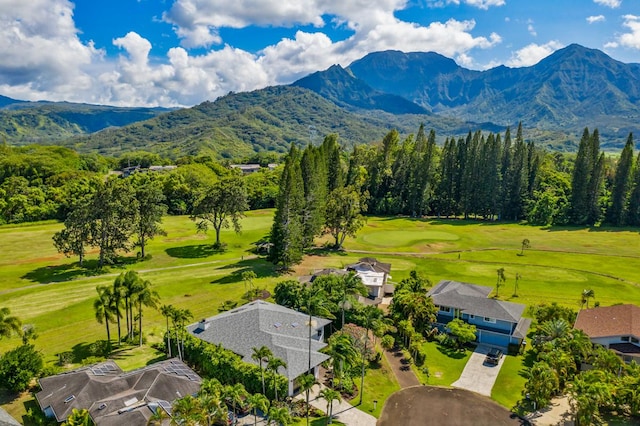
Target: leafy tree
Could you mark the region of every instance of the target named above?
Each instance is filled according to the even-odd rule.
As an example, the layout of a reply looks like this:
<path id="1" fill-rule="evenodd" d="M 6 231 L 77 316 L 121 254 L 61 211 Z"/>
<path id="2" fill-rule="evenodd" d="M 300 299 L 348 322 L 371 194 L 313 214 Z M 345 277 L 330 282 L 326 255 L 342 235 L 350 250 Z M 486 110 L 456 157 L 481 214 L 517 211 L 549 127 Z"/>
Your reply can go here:
<path id="1" fill-rule="evenodd" d="M 328 388 L 324 388 L 320 391 L 320 395 L 327 403 L 327 407 L 326 411 L 327 417 L 326 425 L 332 423 L 333 411 L 333 401 L 337 401 L 340 402 L 342 398 L 341 399 L 341 395 L 338 391 Z"/>
<path id="2" fill-rule="evenodd" d="M 459 348 L 463 348 L 466 344 L 470 342 L 475 341 L 476 337 L 476 325 L 469 324 L 458 318 L 456 318 L 447 324 L 448 331 L 455 339 Z"/>
<path id="3" fill-rule="evenodd" d="M 547 406 L 551 400 L 551 399 L 559 390 L 559 380 L 556 373 L 546 362 L 542 361 L 543 362 L 536 362 L 528 372 L 528 378 L 523 392 L 531 401 L 535 403 L 537 408 L 541 408 Z"/>
<path id="4" fill-rule="evenodd" d="M 285 280 L 277 283 L 274 290 L 274 298 L 277 304 L 299 311 L 304 304 L 305 298 L 304 292 L 305 290 L 304 286 L 297 280 Z"/>
<path id="5" fill-rule="evenodd" d="M 42 355 L 35 348 L 33 344 L 26 344 L 6 352 L 0 358 L 0 382 L 9 390 L 13 392 L 20 392 L 26 390 L 29 386 L 31 380 L 39 375 L 43 368 L 43 362 Z"/>
<path id="6" fill-rule="evenodd" d="M 63 426 L 93 426 L 94 424 L 87 409 L 78 409 L 74 408 L 69 416 Z"/>
<path id="7" fill-rule="evenodd" d="M 245 291 L 247 291 L 247 284 L 249 284 L 249 290 L 253 290 L 253 282 L 257 277 L 256 273 L 252 270 L 247 270 L 249 271 L 243 271 L 241 275 L 241 277 L 245 285 Z"/>
<path id="8" fill-rule="evenodd" d="M 233 385 L 228 385 L 223 388 L 223 394 L 226 400 L 230 400 L 232 405 L 232 410 L 235 416 L 237 404 L 242 404 L 249 394 L 242 383 L 237 383 Z"/>
<path id="9" fill-rule="evenodd" d="M 361 196 L 353 187 L 345 187 L 341 188 L 337 188 L 329 194 L 326 210 L 326 230 L 335 240 L 334 247 L 339 250 L 347 236 L 354 237 L 358 231 L 364 226 L 365 220 L 361 213 L 366 207 L 362 201 Z"/>
<path id="10" fill-rule="evenodd" d="M 538 324 L 541 324 L 547 321 L 560 318 L 564 319 L 567 323 L 572 324 L 574 323 L 577 315 L 571 308 L 559 305 L 555 301 L 550 304 L 541 304 L 533 307 L 533 313 Z"/>
<path id="11" fill-rule="evenodd" d="M 530 240 L 526 238 L 522 240 L 521 247 L 521 251 L 520 255 L 524 255 L 524 250 L 530 248 Z"/>
<path id="12" fill-rule="evenodd" d="M 167 206 L 163 203 L 166 199 L 163 193 L 159 181 L 155 180 L 147 179 L 135 186 L 135 198 L 137 202 L 138 211 L 136 216 L 135 231 L 137 238 L 136 246 L 140 247 L 140 255 L 144 259 L 146 255 L 145 251 L 148 240 L 152 239 L 157 235 L 166 235 L 166 233 L 160 226 L 162 220 L 162 216 L 167 213 Z"/>
<path id="13" fill-rule="evenodd" d="M 383 336 L 380 342 L 383 348 L 387 350 L 391 350 L 394 346 L 395 344 L 395 340 L 393 336 L 388 334 Z"/>
<path id="14" fill-rule="evenodd" d="M 16 317 L 10 315 L 10 309 L 6 307 L 2 307 L 0 310 L 0 339 L 4 338 L 2 337 L 10 338 L 13 333 L 19 334 L 21 330 L 21 324 L 20 320 Z"/>
<path id="15" fill-rule="evenodd" d="M 269 409 L 268 414 L 267 421 L 267 425 L 274 423 L 280 426 L 286 426 L 292 423 L 292 418 L 287 407 L 280 407 L 272 405 Z"/>
<path id="16" fill-rule="evenodd" d="M 338 379 L 340 388 L 344 388 L 345 377 L 345 373 L 359 361 L 360 357 L 358 352 L 355 347 L 352 336 L 342 332 L 335 333 L 329 338 L 327 347 L 323 349 L 324 352 L 331 356 L 331 363 Z"/>
<path id="17" fill-rule="evenodd" d="M 216 233 L 216 240 L 215 247 L 221 247 L 220 234 L 222 228 L 228 228 L 230 219 L 236 233 L 241 233 L 241 228 L 240 219 L 244 216 L 244 212 L 248 209 L 246 190 L 243 182 L 241 178 L 236 176 L 230 176 L 224 178 L 205 189 L 204 194 L 195 202 L 192 215 L 191 214 L 190 219 L 197 222 L 198 231 L 206 232 L 211 225 Z"/>
<path id="18" fill-rule="evenodd" d="M 266 394 L 265 382 L 264 377 L 264 373 L 263 362 L 266 361 L 273 356 L 271 350 L 266 346 L 262 346 L 259 348 L 252 348 L 252 353 L 251 358 L 259 363 L 261 373 L 262 389 L 262 393 Z"/>
<path id="19" fill-rule="evenodd" d="M 301 261 L 303 253 L 303 231 L 302 212 L 304 205 L 304 193 L 301 172 L 298 159 L 299 153 L 293 145 L 286 159 L 280 182 L 280 190 L 276 204 L 276 210 L 270 236 L 271 248 L 269 254 L 269 260 L 273 263 L 287 269 L 292 265 Z"/>
<path id="20" fill-rule="evenodd" d="M 344 327 L 345 319 L 345 308 L 347 304 L 348 298 L 358 295 L 366 296 L 368 292 L 361 279 L 355 272 L 351 271 L 339 280 L 340 284 L 340 288 L 342 295 L 340 306 L 342 314 L 342 327 Z"/>
<path id="21" fill-rule="evenodd" d="M 134 191 L 128 180 L 112 178 L 102 184 L 94 195 L 90 208 L 92 216 L 92 228 L 90 244 L 100 248 L 99 266 L 103 267 L 106 263 L 113 263 L 118 250 L 128 251 L 130 247 L 129 239 L 137 222 L 137 215 L 138 209 Z"/>
<path id="22" fill-rule="evenodd" d="M 575 379 L 572 386 L 569 391 L 570 397 L 570 403 L 574 412 L 574 419 L 577 426 L 588 425 L 601 421 L 599 407 L 611 404 L 612 393 L 607 374 L 599 370 L 591 370 L 580 373 Z"/>
<path id="23" fill-rule="evenodd" d="M 86 197 L 75 203 L 73 208 L 67 216 L 64 222 L 64 229 L 55 233 L 53 237 L 54 245 L 58 251 L 68 257 L 76 254 L 79 258 L 79 266 L 83 266 L 86 251 L 86 247 L 90 241 L 92 226 L 92 213 L 90 207 L 90 199 Z"/>

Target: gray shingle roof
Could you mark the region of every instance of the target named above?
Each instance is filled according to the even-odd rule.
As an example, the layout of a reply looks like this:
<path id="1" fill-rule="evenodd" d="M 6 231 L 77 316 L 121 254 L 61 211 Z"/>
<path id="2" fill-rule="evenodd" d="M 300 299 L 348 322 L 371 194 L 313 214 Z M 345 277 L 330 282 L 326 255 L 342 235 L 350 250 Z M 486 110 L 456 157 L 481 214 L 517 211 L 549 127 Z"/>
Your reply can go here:
<path id="1" fill-rule="evenodd" d="M 292 380 L 308 370 L 308 353 L 309 337 L 308 315 L 296 311 L 282 306 L 262 301 L 255 301 L 186 327 L 189 333 L 210 343 L 220 344 L 225 348 L 241 356 L 244 362 L 258 364 L 251 357 L 254 348 L 265 346 L 271 350 L 274 356 L 283 360 L 287 365 L 287 369 L 281 368 L 278 372 Z M 313 367 L 327 360 L 330 357 L 318 351 L 327 345 L 312 338 L 311 343 L 311 363 Z M 317 332 L 332 321 L 323 318 L 313 317 L 311 326 L 312 336 L 317 336 Z M 202 328 L 206 323 L 206 329 Z"/>
<path id="2" fill-rule="evenodd" d="M 145 405 L 150 402 L 163 401 L 171 402 L 180 397 L 197 393 L 201 384 L 201 378 L 185 364 L 175 358 L 153 364 L 140 369 L 124 373 L 112 360 L 68 372 L 40 379 L 41 391 L 35 395 L 42 410 L 50 408 L 58 421 L 65 421 L 73 409 L 87 409 L 97 426 L 121 425 L 146 426 L 147 420 L 152 414 L 151 409 Z M 140 407 L 134 408 L 133 401 L 140 401 Z M 123 412 L 118 412 L 128 408 L 133 409 Z"/>
<path id="3" fill-rule="evenodd" d="M 524 311 L 525 305 L 508 302 L 487 298 L 493 288 L 488 287 L 448 280 L 442 280 L 426 294 L 432 298 L 435 305 L 456 308 L 468 314 L 484 317 L 488 317 L 514 323 L 518 323 Z"/>

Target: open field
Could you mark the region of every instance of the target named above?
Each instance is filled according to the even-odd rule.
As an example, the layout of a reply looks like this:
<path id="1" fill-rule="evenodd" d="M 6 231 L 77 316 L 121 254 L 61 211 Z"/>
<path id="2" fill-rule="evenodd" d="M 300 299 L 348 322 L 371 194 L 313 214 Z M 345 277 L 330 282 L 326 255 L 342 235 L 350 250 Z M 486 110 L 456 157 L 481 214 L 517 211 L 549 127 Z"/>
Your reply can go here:
<path id="1" fill-rule="evenodd" d="M 161 303 L 192 310 L 195 320 L 215 314 L 220 304 L 226 300 L 242 302 L 245 286 L 239 274 L 251 268 L 259 276 L 254 285 L 271 291 L 279 280 L 292 278 L 323 267 L 340 267 L 369 254 L 392 264 L 393 281 L 401 281 L 414 268 L 435 283 L 441 279 L 451 279 L 491 286 L 495 286 L 497 269 L 503 267 L 507 280 L 499 293 L 499 298 L 529 305 L 555 301 L 578 310 L 581 290 L 593 288 L 596 301 L 603 305 L 618 303 L 640 303 L 640 235 L 637 229 L 538 228 L 525 225 L 454 220 L 423 220 L 404 218 L 369 218 L 366 226 L 356 238 L 345 241 L 346 252 L 308 255 L 291 275 L 278 276 L 270 264 L 250 251 L 254 243 L 269 233 L 273 210 L 249 212 L 243 222 L 243 234 L 223 231 L 222 239 L 228 249 L 221 253 L 212 249 L 213 235 L 197 234 L 193 223 L 186 217 L 166 217 L 164 223 L 168 235 L 152 241 L 147 250 L 153 258 L 135 263 L 135 252 L 125 258 L 124 266 L 111 268 L 106 274 L 94 276 L 90 270 L 79 268 L 75 258 L 66 258 L 55 251 L 50 237 L 62 226 L 53 222 L 0 227 L 0 306 L 6 306 L 25 323 L 35 324 L 39 337 L 35 345 L 44 353 L 46 361 L 54 362 L 57 353 L 83 347 L 105 337 L 105 327 L 96 322 L 92 306 L 97 285 L 112 284 L 117 275 L 128 268 L 137 270 L 143 278 L 151 281 L 161 298 Z M 164 320 L 157 311 L 145 310 L 144 322 L 149 341 L 157 340 L 165 328 Z M 493 397 L 504 405 L 510 405 L 519 398 L 520 375 L 509 392 L 505 389 Z M 155 356 L 148 352 L 140 363 L 128 357 L 127 368 L 137 368 Z M 0 340 L 0 352 L 16 346 L 18 338 Z M 530 239 L 531 247 L 520 255 L 523 238 Z M 516 272 L 520 277 L 517 297 L 513 296 Z M 520 356 L 508 371 L 520 372 Z M 434 382 L 438 366 L 430 366 L 427 359 Z M 89 255 L 89 264 L 95 262 L 96 252 Z"/>

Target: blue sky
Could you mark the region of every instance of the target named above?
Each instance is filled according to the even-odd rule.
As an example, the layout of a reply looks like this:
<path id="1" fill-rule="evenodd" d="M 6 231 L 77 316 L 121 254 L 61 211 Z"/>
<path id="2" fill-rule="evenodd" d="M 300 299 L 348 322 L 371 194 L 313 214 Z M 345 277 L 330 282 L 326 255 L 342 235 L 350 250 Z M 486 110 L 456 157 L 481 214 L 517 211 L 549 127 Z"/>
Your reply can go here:
<path id="1" fill-rule="evenodd" d="M 67 101 L 128 106 L 191 106 L 233 91 L 253 90 L 276 84 L 286 84 L 317 70 L 323 70 L 336 63 L 345 66 L 370 52 L 391 49 L 406 51 L 435 51 L 453 59 L 461 66 L 481 70 L 500 65 L 515 67 L 530 66 L 562 47 L 575 43 L 602 50 L 617 60 L 640 63 L 640 0 L 182 0 L 0 0 L 0 94 L 18 99 Z"/>

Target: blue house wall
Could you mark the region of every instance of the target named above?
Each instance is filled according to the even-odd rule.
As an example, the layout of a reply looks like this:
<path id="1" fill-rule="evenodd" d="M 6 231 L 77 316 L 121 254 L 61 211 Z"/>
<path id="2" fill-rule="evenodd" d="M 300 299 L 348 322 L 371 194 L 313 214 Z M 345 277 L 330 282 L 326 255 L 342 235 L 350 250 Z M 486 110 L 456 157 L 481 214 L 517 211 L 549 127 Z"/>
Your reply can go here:
<path id="1" fill-rule="evenodd" d="M 496 319 L 492 319 L 496 322 L 489 321 L 485 321 L 485 318 L 463 313 L 458 317 L 468 323 L 476 326 L 477 331 L 476 336 L 476 342 L 490 345 L 506 347 L 511 343 L 519 343 L 519 339 L 511 338 L 510 336 L 517 324 L 507 321 Z M 440 329 L 443 330 L 450 321 L 454 319 L 455 311 L 453 308 L 449 308 L 449 312 L 443 311 L 441 307 L 437 314 L 437 323 L 441 325 Z"/>

